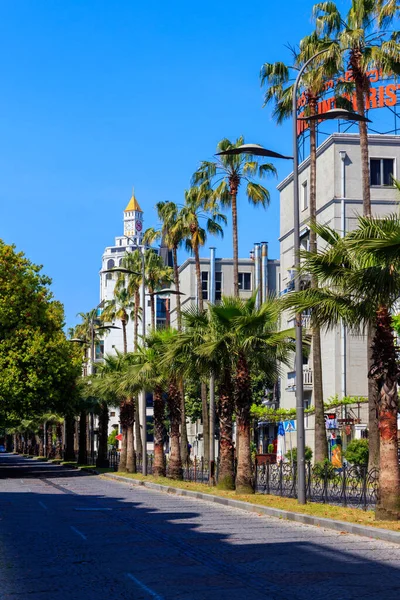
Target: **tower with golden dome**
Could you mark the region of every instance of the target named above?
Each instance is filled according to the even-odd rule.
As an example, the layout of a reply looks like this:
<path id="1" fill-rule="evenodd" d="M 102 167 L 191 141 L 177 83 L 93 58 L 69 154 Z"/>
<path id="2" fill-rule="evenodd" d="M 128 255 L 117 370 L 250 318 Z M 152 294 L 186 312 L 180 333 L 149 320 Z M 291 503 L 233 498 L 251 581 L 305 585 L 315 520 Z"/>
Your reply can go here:
<path id="1" fill-rule="evenodd" d="M 132 195 L 128 204 L 124 211 L 124 235 L 132 238 L 137 245 L 141 245 L 143 237 L 143 212 L 136 198 L 133 189 L 132 191 Z"/>

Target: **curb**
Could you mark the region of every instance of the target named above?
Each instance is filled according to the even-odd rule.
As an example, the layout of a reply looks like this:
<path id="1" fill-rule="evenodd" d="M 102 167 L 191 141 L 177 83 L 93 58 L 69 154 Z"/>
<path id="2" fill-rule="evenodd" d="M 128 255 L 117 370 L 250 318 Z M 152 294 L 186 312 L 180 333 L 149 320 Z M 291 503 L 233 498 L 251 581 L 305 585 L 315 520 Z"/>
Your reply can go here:
<path id="1" fill-rule="evenodd" d="M 225 498 L 209 494 L 176 488 L 117 475 L 110 473 L 104 473 L 100 476 L 110 479 L 126 482 L 138 486 L 143 486 L 147 488 L 161 492 L 203 500 L 242 510 L 249 512 L 271 516 L 280 519 L 284 519 L 307 525 L 315 526 L 333 530 L 342 533 L 348 533 L 380 540 L 393 543 L 400 545 L 400 533 L 380 528 L 370 527 L 319 517 L 258 505 L 247 502 Z"/>

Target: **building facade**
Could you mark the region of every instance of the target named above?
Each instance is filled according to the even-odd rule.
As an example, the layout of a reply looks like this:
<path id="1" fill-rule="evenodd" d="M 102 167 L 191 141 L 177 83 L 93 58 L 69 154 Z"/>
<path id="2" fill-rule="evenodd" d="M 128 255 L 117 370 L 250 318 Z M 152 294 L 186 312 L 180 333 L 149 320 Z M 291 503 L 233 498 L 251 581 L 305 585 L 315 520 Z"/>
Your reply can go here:
<path id="1" fill-rule="evenodd" d="M 337 133 L 328 138 L 317 148 L 317 221 L 343 233 L 357 227 L 357 218 L 363 210 L 361 176 L 361 155 L 358 135 Z M 339 326 L 333 330 L 321 332 L 324 402 L 334 397 L 367 397 L 367 346 L 365 338 Z M 399 194 L 392 184 L 392 177 L 400 178 L 400 135 L 369 135 L 371 199 L 373 216 L 381 217 L 397 210 Z M 280 295 L 294 289 L 293 173 L 277 186 L 280 193 Z M 309 232 L 309 158 L 299 166 L 301 246 L 308 250 Z M 354 437 L 360 437 L 367 426 L 368 416 L 366 405 L 355 405 L 345 414 L 339 415 L 343 424 L 344 445 Z M 295 374 L 294 367 L 284 368 L 281 383 L 281 408 L 295 408 Z M 303 378 L 305 407 L 313 406 L 313 389 L 312 356 L 303 359 L 304 365 Z M 314 418 L 309 416 L 306 420 L 306 444 L 314 448 Z M 306 328 L 310 318 L 304 315 L 303 323 Z M 293 323 L 289 314 L 285 327 Z"/>

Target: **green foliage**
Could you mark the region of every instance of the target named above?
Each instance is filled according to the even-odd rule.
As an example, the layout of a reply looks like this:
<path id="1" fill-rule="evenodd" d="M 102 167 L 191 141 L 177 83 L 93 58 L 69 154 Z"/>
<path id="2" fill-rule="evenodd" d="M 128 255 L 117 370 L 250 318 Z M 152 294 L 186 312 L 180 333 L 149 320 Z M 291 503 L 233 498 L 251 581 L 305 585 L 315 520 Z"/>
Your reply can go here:
<path id="1" fill-rule="evenodd" d="M 71 408 L 76 398 L 75 381 L 81 370 L 81 359 L 80 350 L 67 341 L 62 328 L 64 319 L 63 308 L 61 304 L 53 299 L 49 286 L 52 280 L 40 273 L 41 267 L 33 264 L 21 253 L 17 253 L 14 247 L 0 241 L 0 370 L 2 374 L 0 382 L 0 422 L 12 416 L 17 419 L 21 417 L 28 418 L 46 411 L 54 411 L 63 414 Z"/>
<path id="2" fill-rule="evenodd" d="M 356 465 L 367 465 L 369 457 L 369 445 L 367 439 L 353 439 L 349 444 L 344 454 L 345 459 L 350 463 Z"/>
<path id="3" fill-rule="evenodd" d="M 108 445 L 110 445 L 114 447 L 118 447 L 118 440 L 116 440 L 116 435 L 117 437 L 118 433 L 117 429 L 113 429 L 113 431 L 109 434 L 108 439 Z"/>
<path id="4" fill-rule="evenodd" d="M 295 446 L 293 449 L 288 451 L 285 456 L 291 462 L 296 462 L 297 460 L 297 449 Z M 312 459 L 313 453 L 310 447 L 306 446 L 305 447 L 305 458 L 306 462 L 310 462 Z"/>
<path id="5" fill-rule="evenodd" d="M 274 453 L 274 444 L 270 443 L 268 446 L 268 453 L 270 454 Z"/>
<path id="6" fill-rule="evenodd" d="M 251 414 L 254 419 L 259 420 L 263 420 L 273 422 L 292 420 L 296 418 L 296 409 L 275 409 L 259 405 L 253 404 L 251 408 Z M 367 398 L 358 396 L 354 396 L 345 397 L 339 400 L 337 395 L 329 398 L 328 402 L 324 403 L 324 409 L 326 413 L 340 406 L 369 402 Z M 315 410 L 314 406 L 305 410 L 305 413 L 309 415 L 314 414 Z"/>

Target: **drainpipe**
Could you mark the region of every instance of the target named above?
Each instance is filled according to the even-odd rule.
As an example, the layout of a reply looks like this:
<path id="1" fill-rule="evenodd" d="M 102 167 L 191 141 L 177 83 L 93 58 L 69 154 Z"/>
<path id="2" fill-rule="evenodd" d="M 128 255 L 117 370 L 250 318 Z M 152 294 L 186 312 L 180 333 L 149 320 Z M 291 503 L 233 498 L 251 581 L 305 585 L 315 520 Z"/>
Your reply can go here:
<path id="1" fill-rule="evenodd" d="M 268 294 L 268 246 L 267 242 L 261 242 L 261 264 L 262 278 L 261 276 L 262 282 L 262 296 L 261 301 L 264 302 L 267 300 Z"/>
<path id="2" fill-rule="evenodd" d="M 255 271 L 255 279 L 256 301 L 256 308 L 259 308 L 261 303 L 261 297 L 260 266 L 261 268 L 260 259 L 260 244 L 256 243 L 254 246 Z"/>
<path id="3" fill-rule="evenodd" d="M 344 237 L 346 230 L 346 225 L 345 200 L 346 196 L 345 163 L 347 156 L 346 151 L 339 151 L 341 162 L 341 227 L 342 237 Z M 346 328 L 342 323 L 341 328 L 341 395 L 343 399 L 346 395 L 347 381 L 347 366 L 346 353 L 347 355 L 346 340 L 347 335 Z"/>

